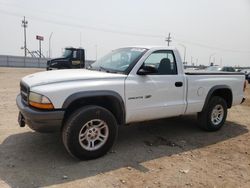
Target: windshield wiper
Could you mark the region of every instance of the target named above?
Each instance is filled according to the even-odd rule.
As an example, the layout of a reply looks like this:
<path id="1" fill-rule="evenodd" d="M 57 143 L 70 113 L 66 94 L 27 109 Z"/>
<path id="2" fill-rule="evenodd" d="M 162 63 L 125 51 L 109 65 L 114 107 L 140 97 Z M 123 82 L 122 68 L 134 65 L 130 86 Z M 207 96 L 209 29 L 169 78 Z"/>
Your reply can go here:
<path id="1" fill-rule="evenodd" d="M 117 71 L 115 71 L 105 68 L 101 66 L 98 68 L 100 68 L 99 71 L 104 71 L 108 73 L 117 73 Z"/>

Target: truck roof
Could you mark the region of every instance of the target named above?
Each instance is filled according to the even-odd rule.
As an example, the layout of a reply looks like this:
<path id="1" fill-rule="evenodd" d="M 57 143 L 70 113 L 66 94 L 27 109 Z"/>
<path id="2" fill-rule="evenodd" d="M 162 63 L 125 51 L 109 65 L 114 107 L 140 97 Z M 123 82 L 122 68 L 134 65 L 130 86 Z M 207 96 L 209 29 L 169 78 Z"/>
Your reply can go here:
<path id="1" fill-rule="evenodd" d="M 137 45 L 133 46 L 126 46 L 129 47 L 139 48 L 154 49 L 161 49 L 172 50 L 177 49 L 175 47 L 171 46 L 164 46 L 150 45 Z"/>
<path id="2" fill-rule="evenodd" d="M 79 48 L 69 47 L 65 47 L 65 49 L 72 50 L 73 50 L 84 49 L 80 47 Z"/>

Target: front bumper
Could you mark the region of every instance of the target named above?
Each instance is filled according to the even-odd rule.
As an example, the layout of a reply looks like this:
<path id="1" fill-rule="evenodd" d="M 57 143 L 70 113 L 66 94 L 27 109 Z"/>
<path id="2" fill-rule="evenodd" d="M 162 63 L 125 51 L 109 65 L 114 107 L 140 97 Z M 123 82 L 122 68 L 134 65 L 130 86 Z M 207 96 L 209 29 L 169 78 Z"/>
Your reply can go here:
<path id="1" fill-rule="evenodd" d="M 61 110 L 48 111 L 44 111 L 35 109 L 28 106 L 22 102 L 21 96 L 19 94 L 16 99 L 16 103 L 18 107 L 21 114 L 23 115 L 25 123 L 32 129 L 38 132 L 55 132 L 60 130 L 62 125 L 64 115 L 65 111 Z"/>

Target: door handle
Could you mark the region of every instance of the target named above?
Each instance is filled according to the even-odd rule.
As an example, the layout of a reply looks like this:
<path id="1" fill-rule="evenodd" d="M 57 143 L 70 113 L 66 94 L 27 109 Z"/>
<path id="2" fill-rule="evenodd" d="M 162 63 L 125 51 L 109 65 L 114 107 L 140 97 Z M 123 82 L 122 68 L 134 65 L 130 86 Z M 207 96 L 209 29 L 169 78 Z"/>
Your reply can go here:
<path id="1" fill-rule="evenodd" d="M 182 87 L 183 86 L 183 82 L 175 82 L 175 86 L 178 87 Z"/>

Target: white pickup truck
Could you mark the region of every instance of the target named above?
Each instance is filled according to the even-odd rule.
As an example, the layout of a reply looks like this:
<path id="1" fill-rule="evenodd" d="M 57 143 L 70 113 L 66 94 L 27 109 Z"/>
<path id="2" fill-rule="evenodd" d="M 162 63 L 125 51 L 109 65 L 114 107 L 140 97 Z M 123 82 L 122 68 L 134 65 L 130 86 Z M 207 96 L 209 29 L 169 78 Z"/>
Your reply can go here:
<path id="1" fill-rule="evenodd" d="M 175 116 L 197 113 L 200 127 L 208 131 L 216 131 L 222 127 L 227 116 L 227 109 L 244 102 L 245 77 L 243 73 L 203 72 L 184 72 L 183 65 L 179 54 L 176 49 L 169 47 L 136 46 L 136 47 L 121 48 L 113 51 L 94 63 L 88 69 L 62 70 L 41 72 L 29 75 L 23 78 L 20 83 L 20 93 L 17 97 L 17 105 L 20 111 L 19 116 L 19 123 L 22 128 L 26 124 L 32 129 L 39 132 L 46 132 L 58 130 L 62 132 L 63 143 L 70 154 L 80 159 L 91 159 L 99 157 L 103 155 L 112 147 L 118 132 L 118 126 L 126 125 L 131 123 Z"/>

